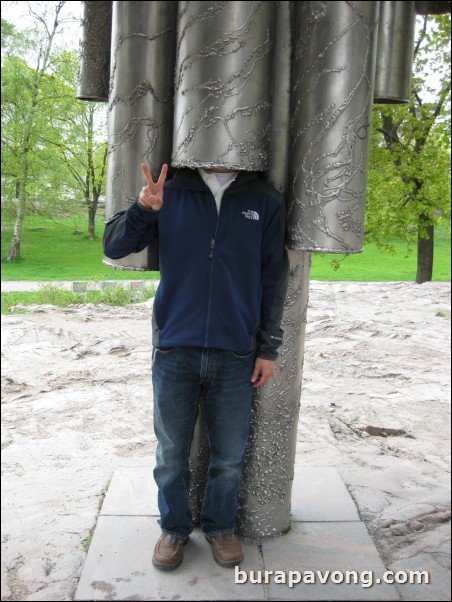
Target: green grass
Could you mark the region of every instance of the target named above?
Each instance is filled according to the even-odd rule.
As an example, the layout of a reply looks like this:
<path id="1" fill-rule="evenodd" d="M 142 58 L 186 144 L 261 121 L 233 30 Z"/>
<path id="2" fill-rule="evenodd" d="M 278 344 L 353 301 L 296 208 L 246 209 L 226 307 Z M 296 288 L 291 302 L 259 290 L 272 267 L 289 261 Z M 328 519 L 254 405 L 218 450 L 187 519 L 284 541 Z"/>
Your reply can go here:
<path id="1" fill-rule="evenodd" d="M 312 254 L 311 279 L 316 280 L 339 281 L 415 281 L 417 256 L 415 243 L 409 248 L 404 244 L 391 241 L 395 248 L 395 254 L 386 254 L 381 252 L 375 244 L 366 245 L 362 253 L 348 255 Z M 433 275 L 433 281 L 451 281 L 451 236 L 445 229 L 437 229 L 435 236 Z"/>
<path id="2" fill-rule="evenodd" d="M 12 237 L 12 224 L 6 221 L 2 223 L 1 252 L 2 281 L 27 280 L 43 281 L 62 280 L 119 280 L 123 279 L 138 280 L 155 279 L 159 277 L 158 272 L 152 272 L 114 269 L 102 263 L 103 255 L 101 245 L 101 240 L 104 228 L 103 216 L 98 216 L 96 223 L 96 239 L 91 241 L 86 233 L 86 217 L 53 220 L 42 216 L 28 216 L 24 222 L 20 259 L 9 263 L 5 259 Z"/>
<path id="3" fill-rule="evenodd" d="M 3 221 L 2 240 L 2 281 L 27 280 L 47 281 L 58 280 L 147 280 L 158 279 L 159 273 L 153 272 L 126 270 L 117 270 L 102 263 L 101 237 L 104 229 L 103 216 L 98 215 L 96 225 L 97 238 L 91 241 L 86 234 L 86 216 L 82 214 L 77 217 L 53 220 L 42 216 L 28 216 L 25 221 L 20 259 L 14 262 L 6 262 L 5 258 L 12 236 L 12 219 Z M 416 250 L 414 244 L 409 252 L 405 244 L 394 243 L 396 251 L 394 255 L 382 254 L 374 244 L 365 246 L 363 253 L 346 256 L 326 254 L 312 254 L 311 279 L 316 280 L 391 281 L 414 281 L 416 274 Z M 450 235 L 443 229 L 438 229 L 435 236 L 435 250 L 433 280 L 438 281 L 450 281 L 451 268 L 450 261 Z M 341 266 L 335 270 L 331 263 Z"/>

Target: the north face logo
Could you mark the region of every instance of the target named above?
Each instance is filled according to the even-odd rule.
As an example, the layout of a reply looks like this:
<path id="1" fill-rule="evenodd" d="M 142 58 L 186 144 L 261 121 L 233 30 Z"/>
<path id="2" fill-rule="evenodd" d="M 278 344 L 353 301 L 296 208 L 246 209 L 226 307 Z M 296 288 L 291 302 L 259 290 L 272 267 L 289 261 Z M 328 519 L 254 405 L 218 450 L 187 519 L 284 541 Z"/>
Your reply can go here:
<path id="1" fill-rule="evenodd" d="M 242 213 L 245 217 L 245 218 L 253 220 L 259 220 L 259 215 L 256 211 L 250 210 L 246 210 L 248 211 L 243 211 Z"/>

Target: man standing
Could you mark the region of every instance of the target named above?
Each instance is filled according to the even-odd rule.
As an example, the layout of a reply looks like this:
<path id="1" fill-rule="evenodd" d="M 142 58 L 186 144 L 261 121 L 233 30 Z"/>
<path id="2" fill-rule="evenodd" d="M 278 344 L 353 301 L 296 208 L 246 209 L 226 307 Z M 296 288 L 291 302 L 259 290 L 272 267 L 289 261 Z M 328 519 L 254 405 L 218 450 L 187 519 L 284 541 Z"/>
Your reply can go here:
<path id="1" fill-rule="evenodd" d="M 243 556 L 240 543 L 234 532 L 241 478 L 249 429 L 253 389 L 266 383 L 274 372 L 278 348 L 282 342 L 281 319 L 287 286 L 288 266 L 284 246 L 284 205 L 280 194 L 256 173 L 216 167 L 195 170 L 181 169 L 165 184 L 168 166 L 164 164 L 158 181 L 154 182 L 147 165 L 141 164 L 146 182 L 133 206 L 107 223 L 103 243 L 106 256 L 115 260 L 140 251 L 158 235 L 160 272 L 160 283 L 155 297 L 153 315 L 153 347 L 154 428 L 158 443 L 154 475 L 157 485 L 162 534 L 156 544 L 152 562 L 158 569 L 171 570 L 179 566 L 183 558 L 183 548 L 193 528 L 189 504 L 189 456 L 199 399 L 203 395 L 211 461 L 209 465 L 206 489 L 200 517 L 201 528 L 212 547 L 214 559 L 222 566 L 231 567 L 241 562 Z"/>

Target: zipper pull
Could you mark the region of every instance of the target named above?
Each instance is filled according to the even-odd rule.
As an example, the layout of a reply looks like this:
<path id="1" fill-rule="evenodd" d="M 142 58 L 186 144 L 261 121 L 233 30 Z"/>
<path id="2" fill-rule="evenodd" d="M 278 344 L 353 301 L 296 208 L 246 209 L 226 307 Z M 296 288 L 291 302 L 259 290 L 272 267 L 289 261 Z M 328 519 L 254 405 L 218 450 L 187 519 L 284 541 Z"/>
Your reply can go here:
<path id="1" fill-rule="evenodd" d="M 211 239 L 211 243 L 210 246 L 211 250 L 209 255 L 209 259 L 211 259 L 213 258 L 213 254 L 215 247 L 215 238 Z"/>

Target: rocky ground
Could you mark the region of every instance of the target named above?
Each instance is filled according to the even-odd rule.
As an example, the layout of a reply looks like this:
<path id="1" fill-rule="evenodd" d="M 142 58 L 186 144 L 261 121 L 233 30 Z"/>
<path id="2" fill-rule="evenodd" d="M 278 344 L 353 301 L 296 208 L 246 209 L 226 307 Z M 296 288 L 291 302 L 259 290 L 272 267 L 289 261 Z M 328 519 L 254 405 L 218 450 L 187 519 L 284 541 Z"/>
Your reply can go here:
<path id="1" fill-rule="evenodd" d="M 430 570 L 439 579 L 448 579 L 450 564 L 450 283 L 337 283 L 311 282 L 303 384 L 298 436 L 297 461 L 309 466 L 334 466 L 339 470 L 387 566 Z M 121 308 L 77 306 L 63 310 L 44 306 L 2 317 L 2 487 L 2 600 L 72 600 L 103 494 L 116 467 L 150 465 L 156 444 L 152 431 L 151 360 L 151 303 Z"/>

